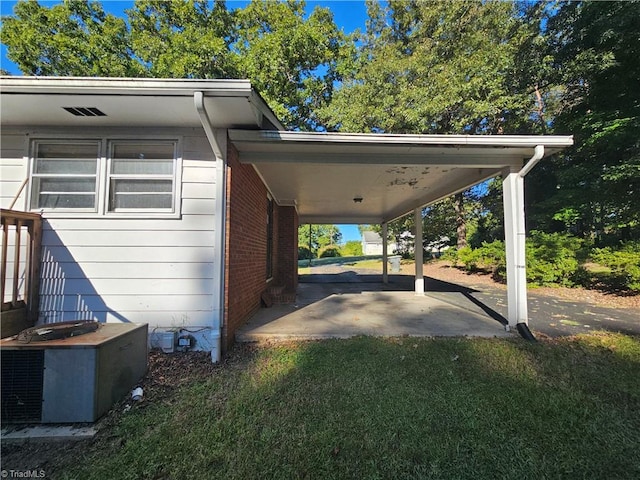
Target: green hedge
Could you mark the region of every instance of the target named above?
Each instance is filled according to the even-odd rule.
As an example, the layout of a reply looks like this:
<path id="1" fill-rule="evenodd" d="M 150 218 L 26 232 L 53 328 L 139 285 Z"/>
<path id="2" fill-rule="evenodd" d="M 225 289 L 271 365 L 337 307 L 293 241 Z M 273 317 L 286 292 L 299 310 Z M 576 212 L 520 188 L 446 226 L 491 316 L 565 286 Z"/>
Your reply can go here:
<path id="1" fill-rule="evenodd" d="M 342 257 L 339 247 L 333 246 L 328 246 L 320 250 L 319 254 L 319 258 Z"/>
<path id="2" fill-rule="evenodd" d="M 532 231 L 526 243 L 527 273 L 527 279 L 530 284 L 539 286 L 552 284 L 570 286 L 575 284 L 578 279 L 582 278 L 582 270 L 579 259 L 582 255 L 583 241 L 573 236 L 557 233 L 549 234 L 542 232 Z M 466 247 L 456 251 L 452 249 L 444 256 L 454 261 L 455 265 L 462 265 L 467 271 L 489 271 L 496 280 L 504 281 L 506 277 L 506 264 L 505 247 L 503 241 L 495 241 L 490 243 L 484 242 L 480 248 L 474 249 Z"/>
<path id="3" fill-rule="evenodd" d="M 593 249 L 590 256 L 593 261 L 603 266 L 608 267 L 611 271 L 609 275 L 606 275 L 609 284 L 615 288 L 621 288 L 633 291 L 640 292 L 640 241 L 623 243 L 620 249 L 614 251 L 611 247 Z"/>

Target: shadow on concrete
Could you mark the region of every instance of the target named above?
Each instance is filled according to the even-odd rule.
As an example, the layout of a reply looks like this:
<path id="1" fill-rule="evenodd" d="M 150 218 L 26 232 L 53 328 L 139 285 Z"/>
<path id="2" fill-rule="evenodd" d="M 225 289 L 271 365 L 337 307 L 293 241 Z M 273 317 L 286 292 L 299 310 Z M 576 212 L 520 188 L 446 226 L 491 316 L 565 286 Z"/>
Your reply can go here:
<path id="1" fill-rule="evenodd" d="M 237 341 L 256 341 L 270 339 L 304 339 L 338 337 L 342 338 L 360 335 L 387 336 L 480 336 L 487 337 L 508 335 L 505 331 L 506 319 L 492 308 L 473 297 L 477 290 L 460 285 L 425 277 L 425 295 L 416 296 L 414 292 L 414 277 L 409 275 L 389 275 L 387 284 L 382 283 L 382 275 L 356 272 L 352 269 L 331 273 L 300 275 L 296 303 L 292 305 L 279 305 L 259 310 L 236 334 Z"/>

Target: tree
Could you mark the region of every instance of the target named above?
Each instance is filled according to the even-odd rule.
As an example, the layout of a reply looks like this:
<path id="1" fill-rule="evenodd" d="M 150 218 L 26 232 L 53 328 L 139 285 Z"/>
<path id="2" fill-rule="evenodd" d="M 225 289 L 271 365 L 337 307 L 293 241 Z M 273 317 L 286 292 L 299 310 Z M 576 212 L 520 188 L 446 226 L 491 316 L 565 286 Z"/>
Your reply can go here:
<path id="1" fill-rule="evenodd" d="M 236 11 L 237 37 L 234 47 L 238 54 L 238 64 L 241 75 L 246 76 L 262 94 L 281 121 L 290 128 L 313 130 L 323 127 L 315 112 L 330 100 L 337 77 L 336 64 L 347 48 L 345 35 L 336 27 L 330 9 L 318 7 L 305 19 L 305 3 L 301 1 L 276 2 L 252 1 L 246 8 Z"/>
<path id="2" fill-rule="evenodd" d="M 190 0 L 136 0 L 133 7 L 126 11 L 127 20 L 105 13 L 100 3 L 88 0 L 66 0 L 49 8 L 42 6 L 35 0 L 16 3 L 13 16 L 4 17 L 0 38 L 8 49 L 8 57 L 19 65 L 22 72 L 30 75 L 183 78 L 248 78 L 259 91 L 272 109 L 288 128 L 311 130 L 324 128 L 314 112 L 330 100 L 335 83 L 339 78 L 337 71 L 338 59 L 350 52 L 350 40 L 336 27 L 329 9 L 317 7 L 307 17 L 304 1 L 275 2 L 254 0 L 244 7 L 229 11 L 224 1 Z"/>
<path id="3" fill-rule="evenodd" d="M 345 56 L 343 87 L 334 94 L 332 102 L 320 112 L 329 128 L 363 132 L 378 131 L 393 133 L 503 133 L 522 130 L 524 124 L 533 123 L 532 112 L 537 106 L 533 86 L 528 90 L 521 89 L 519 72 L 522 61 L 518 56 L 525 42 L 535 34 L 517 13 L 515 4 L 505 2 L 455 2 L 390 0 L 386 6 L 374 1 L 368 1 L 369 20 L 355 61 Z"/>
<path id="4" fill-rule="evenodd" d="M 571 133 L 575 135 L 575 147 L 558 157 L 546 168 L 532 172 L 534 190 L 530 207 L 540 227 L 546 230 L 567 229 L 575 233 L 605 241 L 607 236 L 612 240 L 633 236 L 640 237 L 640 210 L 637 204 L 640 192 L 640 91 L 637 86 L 640 78 L 640 63 L 638 59 L 640 47 L 640 2 L 564 2 L 558 12 L 550 16 L 548 33 L 549 53 L 556 63 L 549 81 L 565 86 L 554 125 L 556 133 Z"/>
<path id="5" fill-rule="evenodd" d="M 309 248 L 313 256 L 317 258 L 318 251 L 324 247 L 332 245 L 336 246 L 341 242 L 342 235 L 338 227 L 334 225 L 314 225 L 306 224 L 300 226 L 298 230 L 298 243 L 299 247 Z"/>
<path id="6" fill-rule="evenodd" d="M 14 15 L 4 17 L 0 37 L 3 44 L 7 46 L 7 57 L 18 65 L 23 73 L 30 75 L 106 76 L 136 77 L 145 75 L 145 69 L 134 57 L 131 47 L 131 40 L 125 20 L 105 13 L 100 3 L 95 2 L 66 0 L 49 8 L 41 6 L 37 1 L 17 2 L 14 7 Z"/>
<path id="7" fill-rule="evenodd" d="M 127 10 L 130 26 L 131 47 L 134 57 L 140 60 L 145 69 L 144 75 L 159 78 L 237 78 L 239 73 L 237 65 L 238 60 L 231 48 L 236 29 L 233 14 L 227 10 L 224 2 L 215 2 L 211 5 L 205 0 L 174 1 L 156 0 L 137 0 L 132 9 Z"/>

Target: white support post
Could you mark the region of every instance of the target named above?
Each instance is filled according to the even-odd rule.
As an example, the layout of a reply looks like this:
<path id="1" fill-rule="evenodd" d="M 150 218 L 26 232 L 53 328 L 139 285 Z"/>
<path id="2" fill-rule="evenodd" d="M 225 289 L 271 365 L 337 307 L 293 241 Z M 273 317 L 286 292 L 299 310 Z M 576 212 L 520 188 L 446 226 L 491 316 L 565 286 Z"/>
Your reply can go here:
<path id="1" fill-rule="evenodd" d="M 422 211 L 421 207 L 414 210 L 415 230 L 414 254 L 415 258 L 415 295 L 424 295 L 424 285 L 423 264 L 424 260 L 423 255 L 423 246 Z"/>
<path id="2" fill-rule="evenodd" d="M 525 239 L 524 184 L 524 179 L 516 169 L 506 169 L 503 173 L 503 194 L 506 261 L 508 308 L 508 324 L 510 328 L 515 328 L 518 323 L 528 324 L 527 293 L 526 272 Z"/>
<path id="3" fill-rule="evenodd" d="M 388 284 L 388 246 L 387 242 L 388 232 L 388 224 L 384 221 L 381 226 L 382 228 L 382 252 L 383 256 L 382 263 L 383 264 L 382 279 L 384 284 Z"/>

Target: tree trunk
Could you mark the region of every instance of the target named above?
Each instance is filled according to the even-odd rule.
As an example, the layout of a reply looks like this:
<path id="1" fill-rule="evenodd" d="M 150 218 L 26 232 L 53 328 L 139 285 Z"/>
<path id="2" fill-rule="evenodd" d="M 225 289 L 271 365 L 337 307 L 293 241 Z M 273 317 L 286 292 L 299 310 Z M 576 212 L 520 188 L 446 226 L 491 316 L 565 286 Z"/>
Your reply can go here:
<path id="1" fill-rule="evenodd" d="M 464 209 L 464 200 L 463 193 L 459 193 L 454 196 L 453 202 L 456 215 L 456 222 L 457 244 L 458 250 L 467 246 L 466 221 Z"/>

